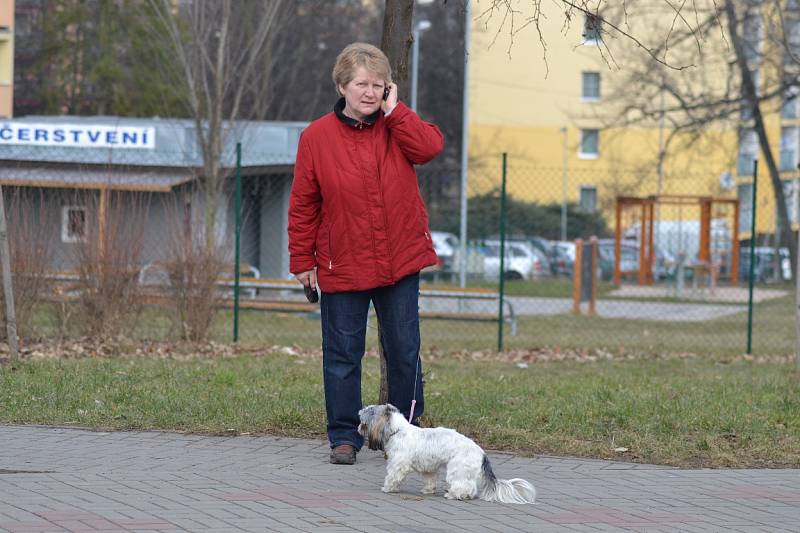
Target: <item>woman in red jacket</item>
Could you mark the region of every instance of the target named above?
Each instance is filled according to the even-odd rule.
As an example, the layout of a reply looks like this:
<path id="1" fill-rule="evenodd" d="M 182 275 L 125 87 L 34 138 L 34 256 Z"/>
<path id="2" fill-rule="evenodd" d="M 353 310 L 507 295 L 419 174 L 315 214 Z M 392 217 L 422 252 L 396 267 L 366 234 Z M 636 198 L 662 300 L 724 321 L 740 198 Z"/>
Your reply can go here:
<path id="1" fill-rule="evenodd" d="M 331 463 L 353 464 L 364 439 L 357 433 L 361 403 L 361 360 L 364 353 L 368 310 L 371 301 L 380 323 L 381 341 L 386 355 L 389 401 L 408 417 L 415 399 L 414 419 L 423 413 L 422 368 L 418 357 L 420 346 L 418 303 L 419 270 L 438 261 L 429 234 L 427 215 L 414 166 L 430 161 L 443 150 L 443 137 L 437 126 L 423 121 L 397 98 L 397 86 L 391 82 L 391 69 L 387 58 L 377 47 L 355 42 L 340 52 L 333 70 L 333 80 L 340 97 L 332 112 L 312 122 L 300 136 L 289 208 L 289 236 L 290 270 L 305 287 L 320 288 L 324 383 Z"/>

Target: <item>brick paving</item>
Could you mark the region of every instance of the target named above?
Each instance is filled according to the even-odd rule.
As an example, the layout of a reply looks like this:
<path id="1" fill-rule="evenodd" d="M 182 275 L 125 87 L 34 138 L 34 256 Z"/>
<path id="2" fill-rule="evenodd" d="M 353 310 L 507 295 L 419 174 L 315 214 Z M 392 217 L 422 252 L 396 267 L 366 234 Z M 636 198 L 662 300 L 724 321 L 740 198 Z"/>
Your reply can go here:
<path id="1" fill-rule="evenodd" d="M 96 432 L 70 428 L 0 426 L 0 532 L 150 532 L 311 531 L 318 532 L 557 531 L 626 531 L 649 532 L 678 531 L 800 531 L 800 470 L 684 470 L 658 466 L 553 457 L 524 458 L 502 453 L 490 453 L 495 473 L 502 477 L 524 477 L 535 483 L 539 496 L 537 505 L 522 506 L 494 504 L 480 501 L 454 502 L 441 497 L 441 486 L 435 496 L 421 496 L 421 478 L 412 476 L 403 493 L 388 495 L 380 491 L 384 470 L 383 455 L 364 449 L 356 466 L 328 465 L 326 442 L 261 436 L 214 437 L 161 432 Z"/>

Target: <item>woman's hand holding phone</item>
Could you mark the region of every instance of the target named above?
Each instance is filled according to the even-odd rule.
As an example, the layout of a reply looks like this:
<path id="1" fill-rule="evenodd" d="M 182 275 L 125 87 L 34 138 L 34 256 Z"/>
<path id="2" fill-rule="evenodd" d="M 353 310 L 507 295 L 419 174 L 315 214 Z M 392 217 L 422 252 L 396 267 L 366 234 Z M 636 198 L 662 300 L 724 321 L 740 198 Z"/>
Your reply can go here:
<path id="1" fill-rule="evenodd" d="M 317 288 L 316 271 L 312 269 L 312 270 L 296 274 L 295 278 L 303 285 L 305 294 L 309 302 L 316 303 L 319 299 Z"/>
<path id="2" fill-rule="evenodd" d="M 383 100 L 381 104 L 382 109 L 384 113 L 390 113 L 394 109 L 397 104 L 398 99 L 397 96 L 398 89 L 396 84 L 390 81 L 384 90 L 384 95 Z"/>

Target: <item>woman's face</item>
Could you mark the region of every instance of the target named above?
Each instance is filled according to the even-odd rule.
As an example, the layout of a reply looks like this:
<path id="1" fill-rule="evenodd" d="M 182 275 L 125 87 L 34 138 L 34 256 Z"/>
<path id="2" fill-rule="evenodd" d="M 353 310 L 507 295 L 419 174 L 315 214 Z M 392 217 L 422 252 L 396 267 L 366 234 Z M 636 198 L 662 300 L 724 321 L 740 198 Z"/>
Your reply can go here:
<path id="1" fill-rule="evenodd" d="M 384 89 L 386 85 L 384 80 L 363 66 L 360 66 L 356 68 L 353 78 L 348 84 L 339 86 L 339 89 L 346 101 L 346 106 L 345 111 L 349 111 L 353 118 L 361 120 L 374 113 L 380 108 L 383 97 Z"/>

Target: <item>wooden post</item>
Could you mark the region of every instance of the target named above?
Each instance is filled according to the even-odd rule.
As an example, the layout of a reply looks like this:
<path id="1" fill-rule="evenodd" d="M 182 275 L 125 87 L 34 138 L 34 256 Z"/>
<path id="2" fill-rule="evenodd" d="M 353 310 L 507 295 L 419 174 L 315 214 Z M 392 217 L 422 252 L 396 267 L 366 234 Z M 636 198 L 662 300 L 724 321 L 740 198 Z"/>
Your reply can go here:
<path id="1" fill-rule="evenodd" d="M 618 286 L 621 284 L 621 274 L 620 270 L 621 264 L 621 225 L 622 203 L 621 199 L 618 196 L 616 204 L 615 229 L 615 239 L 614 268 L 613 283 Z"/>
<path id="2" fill-rule="evenodd" d="M 699 241 L 699 260 L 702 271 L 706 273 L 709 278 L 709 284 L 711 281 L 711 262 L 710 247 L 712 202 L 710 198 L 701 198 L 701 220 Z"/>
<path id="3" fill-rule="evenodd" d="M 701 204 L 701 218 L 699 250 L 699 259 L 701 262 L 710 263 L 710 241 L 711 219 L 711 200 L 708 198 L 703 198 L 700 200 Z"/>
<path id="4" fill-rule="evenodd" d="M 11 261 L 8 240 L 7 224 L 6 217 L 2 186 L 0 186 L 0 267 L 2 270 L 2 275 L 3 293 L 5 304 L 6 323 L 8 342 L 11 359 L 17 359 L 19 356 L 13 287 L 11 272 Z"/>
<path id="5" fill-rule="evenodd" d="M 646 201 L 641 202 L 640 224 L 639 247 L 639 262 L 638 283 L 640 286 L 646 284 L 646 266 L 647 257 L 646 253 L 647 233 L 647 214 L 648 210 Z"/>
<path id="6" fill-rule="evenodd" d="M 98 215 L 98 240 L 97 245 L 98 255 L 98 259 L 102 265 L 105 260 L 106 232 L 107 226 L 108 194 L 108 188 L 101 188 L 100 193 Z"/>
<path id="7" fill-rule="evenodd" d="M 580 315 L 581 311 L 580 306 L 581 302 L 582 286 L 582 261 L 584 248 L 582 239 L 576 239 L 575 243 L 576 247 L 575 255 L 575 259 L 573 271 L 573 304 L 572 313 Z"/>

